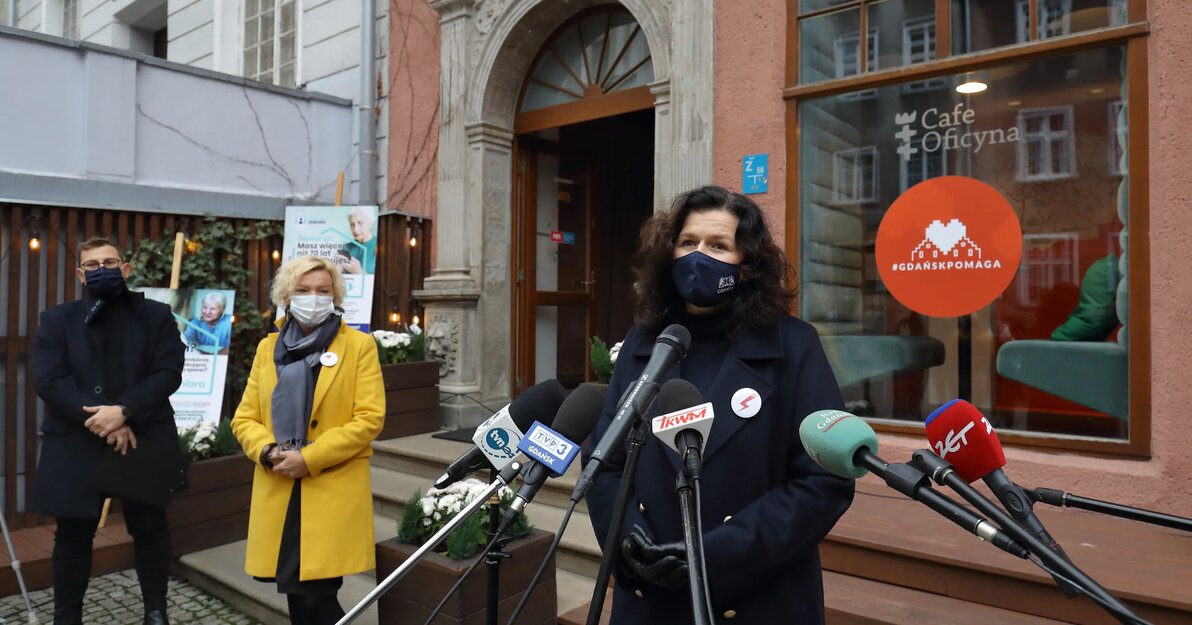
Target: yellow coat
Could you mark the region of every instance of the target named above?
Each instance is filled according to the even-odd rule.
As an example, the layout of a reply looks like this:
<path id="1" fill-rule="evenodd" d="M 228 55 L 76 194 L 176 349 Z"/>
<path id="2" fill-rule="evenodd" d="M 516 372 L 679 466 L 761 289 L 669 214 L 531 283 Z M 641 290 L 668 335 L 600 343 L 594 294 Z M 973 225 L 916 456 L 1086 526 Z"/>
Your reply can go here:
<path id="1" fill-rule="evenodd" d="M 382 430 L 385 410 L 385 396 L 375 340 L 370 336 L 343 324 L 326 351 L 339 356 L 336 365 L 321 367 L 314 394 L 308 437 L 311 442 L 301 452 L 311 474 L 302 478 L 300 560 L 299 580 L 325 579 L 366 571 L 375 567 L 373 511 L 369 464 L 372 453 L 371 443 Z M 260 466 L 261 451 L 274 440 L 271 418 L 271 396 L 278 381 L 273 356 L 279 333 L 272 333 L 259 343 L 244 395 L 230 426 L 248 457 L 257 464 L 253 480 L 245 570 L 252 576 L 275 577 L 281 537 L 293 480 Z"/>

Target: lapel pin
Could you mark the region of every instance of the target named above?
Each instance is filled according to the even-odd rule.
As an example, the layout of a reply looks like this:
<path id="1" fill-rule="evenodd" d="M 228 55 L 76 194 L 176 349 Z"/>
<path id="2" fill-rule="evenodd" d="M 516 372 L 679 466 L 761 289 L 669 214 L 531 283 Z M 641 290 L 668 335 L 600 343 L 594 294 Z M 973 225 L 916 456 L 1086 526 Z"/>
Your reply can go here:
<path id="1" fill-rule="evenodd" d="M 735 392 L 731 400 L 731 406 L 734 413 L 740 418 L 747 419 L 754 417 L 760 410 L 762 402 L 759 393 L 752 388 L 744 387 Z"/>
<path id="2" fill-rule="evenodd" d="M 331 367 L 335 366 L 338 362 L 338 356 L 333 352 L 324 352 L 320 357 L 320 364 L 326 367 Z"/>

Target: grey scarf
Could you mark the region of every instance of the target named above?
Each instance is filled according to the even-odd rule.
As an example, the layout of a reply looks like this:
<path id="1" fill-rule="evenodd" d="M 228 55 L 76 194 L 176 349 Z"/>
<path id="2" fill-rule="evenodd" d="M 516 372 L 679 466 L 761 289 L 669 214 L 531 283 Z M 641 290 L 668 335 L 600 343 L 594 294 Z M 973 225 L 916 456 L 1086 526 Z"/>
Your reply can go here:
<path id="1" fill-rule="evenodd" d="M 274 356 L 278 381 L 271 398 L 271 407 L 273 434 L 280 450 L 296 450 L 305 446 L 315 387 L 315 367 L 320 366 L 320 358 L 339 330 L 341 316 L 333 314 L 311 333 L 304 336 L 297 322 L 288 318 L 281 330 L 275 347 Z"/>

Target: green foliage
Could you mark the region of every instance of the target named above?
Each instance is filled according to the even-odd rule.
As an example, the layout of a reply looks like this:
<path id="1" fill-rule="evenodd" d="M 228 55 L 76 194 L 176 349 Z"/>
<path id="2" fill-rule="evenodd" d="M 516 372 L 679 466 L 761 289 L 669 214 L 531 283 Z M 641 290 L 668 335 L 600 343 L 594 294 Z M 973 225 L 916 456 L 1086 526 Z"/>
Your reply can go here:
<path id="1" fill-rule="evenodd" d="M 486 533 L 488 514 L 476 513 L 467 518 L 456 530 L 449 535 L 445 542 L 445 554 L 448 558 L 456 560 L 465 560 L 476 554 L 488 542 Z"/>
<path id="2" fill-rule="evenodd" d="M 281 233 L 281 222 L 261 220 L 246 226 L 238 226 L 229 221 L 206 215 L 192 231 L 185 233 L 188 238 L 181 265 L 179 285 L 183 288 L 209 288 L 235 291 L 234 312 L 236 320 L 232 329 L 227 382 L 225 393 L 230 397 L 240 397 L 244 388 L 258 343 L 268 332 L 271 303 L 255 302 L 248 296 L 250 275 L 245 256 L 248 241 L 261 240 Z M 172 269 L 175 231 L 166 229 L 160 239 L 141 239 L 134 254 L 129 254 L 133 265 L 128 284 L 135 287 L 168 287 Z M 259 280 L 270 276 L 257 276 Z"/>
<path id="3" fill-rule="evenodd" d="M 441 490 L 432 488 L 424 495 L 417 490 L 407 503 L 398 527 L 398 540 L 403 543 L 421 545 L 440 530 L 464 507 L 484 490 L 488 485 L 473 478 L 468 478 Z M 449 558 L 460 560 L 467 559 L 477 554 L 487 543 L 488 504 L 487 503 L 453 531 L 437 549 Z M 519 514 L 505 535 L 510 538 L 517 538 L 528 535 L 533 527 L 523 512 Z M 508 511 L 515 497 L 511 490 L 502 488 L 500 509 L 502 516 Z"/>
<path id="4" fill-rule="evenodd" d="M 423 517 L 420 502 L 423 496 L 420 488 L 411 497 L 406 505 L 399 523 L 398 533 L 397 537 L 400 542 L 408 544 L 418 544 L 418 538 L 420 534 L 418 526 Z"/>
<path id="5" fill-rule="evenodd" d="M 604 382 L 608 382 L 613 372 L 614 364 L 610 354 L 610 350 L 603 340 L 596 336 L 592 336 L 589 342 L 590 346 L 590 359 L 593 372 L 598 381 Z"/>

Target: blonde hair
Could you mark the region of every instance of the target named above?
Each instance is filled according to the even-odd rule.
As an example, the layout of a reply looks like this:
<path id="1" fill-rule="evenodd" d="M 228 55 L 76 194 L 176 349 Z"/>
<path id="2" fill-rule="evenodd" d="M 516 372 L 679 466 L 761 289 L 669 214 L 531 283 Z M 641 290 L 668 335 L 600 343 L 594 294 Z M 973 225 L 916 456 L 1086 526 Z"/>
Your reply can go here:
<path id="1" fill-rule="evenodd" d="M 338 306 L 342 305 L 346 292 L 345 282 L 336 265 L 329 259 L 313 256 L 300 256 L 292 259 L 284 263 L 277 271 L 274 278 L 270 293 L 271 298 L 275 306 L 282 307 L 293 292 L 301 278 L 310 272 L 322 270 L 327 271 L 331 276 L 332 280 L 334 304 Z"/>

